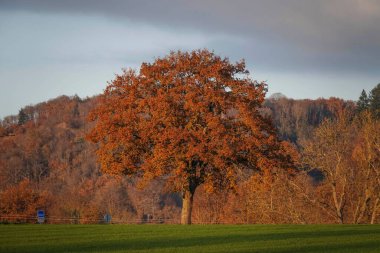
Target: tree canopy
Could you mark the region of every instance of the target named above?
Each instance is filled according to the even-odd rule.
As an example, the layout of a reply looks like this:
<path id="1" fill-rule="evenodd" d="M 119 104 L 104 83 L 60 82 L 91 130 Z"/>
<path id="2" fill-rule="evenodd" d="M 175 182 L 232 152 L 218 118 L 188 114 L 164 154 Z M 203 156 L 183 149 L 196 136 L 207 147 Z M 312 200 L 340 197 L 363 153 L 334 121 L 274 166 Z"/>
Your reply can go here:
<path id="1" fill-rule="evenodd" d="M 266 92 L 266 84 L 252 80 L 243 60 L 232 65 L 227 58 L 222 58 L 206 50 L 198 50 L 190 52 L 172 52 L 164 58 L 158 58 L 152 63 L 143 63 L 138 73 L 130 69 L 117 76 L 106 89 L 99 106 L 90 114 L 90 120 L 96 121 L 96 125 L 89 134 L 90 139 L 99 144 L 98 157 L 104 172 L 115 175 L 137 175 L 142 177 L 144 181 L 159 177 L 165 177 L 167 187 L 183 193 L 182 223 L 191 224 L 191 211 L 194 192 L 200 184 L 204 184 L 207 189 L 234 188 L 240 172 L 248 169 L 260 171 L 290 164 L 292 159 L 284 153 L 285 146 L 280 143 L 269 118 L 265 118 L 260 111 Z"/>
<path id="2" fill-rule="evenodd" d="M 370 91 L 368 96 L 365 90 L 363 90 L 356 104 L 357 105 L 356 110 L 359 113 L 370 110 L 372 114 L 372 116 L 379 119 L 380 117 L 380 83 L 379 83 Z"/>
<path id="3" fill-rule="evenodd" d="M 361 112 L 369 109 L 369 99 L 367 94 L 365 90 L 363 89 L 359 98 L 359 99 L 356 104 L 357 106 L 357 112 Z"/>
<path id="4" fill-rule="evenodd" d="M 370 97 L 370 108 L 373 114 L 376 118 L 380 118 L 380 82 L 378 85 L 371 90 Z"/>

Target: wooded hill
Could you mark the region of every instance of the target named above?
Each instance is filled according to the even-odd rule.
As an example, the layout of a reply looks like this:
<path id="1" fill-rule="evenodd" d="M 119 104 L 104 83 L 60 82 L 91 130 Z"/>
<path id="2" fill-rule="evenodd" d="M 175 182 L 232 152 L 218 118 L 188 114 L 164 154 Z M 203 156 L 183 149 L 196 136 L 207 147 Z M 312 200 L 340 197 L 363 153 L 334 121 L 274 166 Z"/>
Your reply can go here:
<path id="1" fill-rule="evenodd" d="M 193 223 L 378 223 L 380 219 L 379 215 L 380 181 L 379 171 L 380 155 L 380 124 L 365 108 L 359 111 L 355 103 L 336 98 L 311 100 L 295 100 L 280 96 L 266 100 L 261 112 L 271 116 L 281 138 L 290 141 L 299 152 L 298 169 L 289 174 L 279 171 L 268 174 L 253 174 L 241 181 L 235 192 L 208 192 L 202 187 L 196 190 L 193 212 Z M 88 112 L 97 106 L 100 97 L 86 98 L 61 96 L 50 101 L 22 108 L 17 116 L 8 116 L 1 121 L 0 132 L 0 214 L 2 221 L 23 221 L 30 217 L 35 217 L 37 209 L 45 209 L 51 223 L 69 222 L 98 223 L 105 213 L 111 213 L 114 222 L 154 222 L 179 223 L 181 200 L 178 194 L 167 192 L 159 180 L 153 182 L 147 188 L 139 189 L 136 178 L 113 177 L 101 173 L 95 154 L 96 146 L 86 140 L 86 135 L 93 126 L 87 119 Z M 339 165 L 330 150 L 336 152 L 341 159 Z M 321 162 L 320 154 L 325 157 Z"/>

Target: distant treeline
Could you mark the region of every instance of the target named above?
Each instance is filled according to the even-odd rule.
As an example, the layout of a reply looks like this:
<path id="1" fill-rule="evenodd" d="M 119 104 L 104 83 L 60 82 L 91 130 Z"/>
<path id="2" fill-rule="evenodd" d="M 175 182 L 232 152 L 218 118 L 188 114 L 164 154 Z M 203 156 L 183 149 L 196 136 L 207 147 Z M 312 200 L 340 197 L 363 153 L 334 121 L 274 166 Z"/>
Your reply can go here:
<path id="1" fill-rule="evenodd" d="M 380 128 L 379 119 L 380 84 L 368 95 L 364 90 L 358 102 L 348 101 L 336 98 L 311 100 L 294 100 L 282 96 L 270 98 L 265 101 L 262 113 L 271 116 L 280 137 L 295 146 L 299 157 L 297 169 L 291 174 L 279 171 L 269 175 L 253 174 L 243 179 L 235 192 L 221 192 L 207 193 L 202 187 L 197 190 L 194 203 L 193 223 L 378 223 L 380 219 Z M 50 101 L 22 108 L 18 115 L 5 117 L 0 123 L 0 217 L 2 221 L 21 222 L 27 217 L 34 217 L 37 209 L 44 209 L 49 217 L 56 217 L 49 222 L 57 222 L 64 218 L 84 223 L 96 222 L 108 213 L 121 222 L 158 220 L 169 222 L 179 222 L 181 199 L 177 194 L 166 192 L 159 179 L 141 191 L 134 178 L 117 178 L 102 174 L 96 160 L 96 145 L 86 141 L 86 134 L 93 126 L 87 120 L 87 115 L 98 103 L 100 97 L 86 98 L 61 96 Z"/>

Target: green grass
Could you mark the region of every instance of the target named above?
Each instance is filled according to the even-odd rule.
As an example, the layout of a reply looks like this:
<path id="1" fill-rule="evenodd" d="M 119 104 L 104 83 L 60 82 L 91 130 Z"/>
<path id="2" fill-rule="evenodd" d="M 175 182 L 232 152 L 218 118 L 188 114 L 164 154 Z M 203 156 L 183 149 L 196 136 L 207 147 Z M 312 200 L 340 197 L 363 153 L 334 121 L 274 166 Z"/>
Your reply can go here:
<path id="1" fill-rule="evenodd" d="M 380 225 L 193 225 L 189 226 L 173 225 L 0 225 L 0 252 L 54 252 L 58 253 L 63 252 L 205 252 L 344 252 L 380 252 Z"/>

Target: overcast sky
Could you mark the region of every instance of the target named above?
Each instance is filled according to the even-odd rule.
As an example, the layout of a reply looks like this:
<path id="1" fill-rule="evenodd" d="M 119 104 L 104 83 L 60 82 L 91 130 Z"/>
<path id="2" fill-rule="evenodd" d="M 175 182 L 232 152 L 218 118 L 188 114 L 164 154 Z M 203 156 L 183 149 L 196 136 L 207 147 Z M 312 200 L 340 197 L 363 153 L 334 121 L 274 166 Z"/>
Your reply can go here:
<path id="1" fill-rule="evenodd" d="M 164 56 L 171 50 L 187 50 L 207 48 L 234 61 L 244 58 L 254 79 L 268 81 L 269 93 L 280 92 L 291 98 L 339 97 L 356 100 L 362 89 L 371 90 L 380 80 L 380 0 L 230 0 L 199 0 L 183 1 L 155 0 L 149 1 L 107 0 L 64 0 L 0 0 L 0 118 L 10 114 L 17 114 L 19 109 L 26 105 L 38 103 L 64 94 L 84 97 L 99 94 L 121 69 L 128 67 L 137 68 L 144 61 L 153 61 L 155 57 Z"/>

